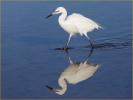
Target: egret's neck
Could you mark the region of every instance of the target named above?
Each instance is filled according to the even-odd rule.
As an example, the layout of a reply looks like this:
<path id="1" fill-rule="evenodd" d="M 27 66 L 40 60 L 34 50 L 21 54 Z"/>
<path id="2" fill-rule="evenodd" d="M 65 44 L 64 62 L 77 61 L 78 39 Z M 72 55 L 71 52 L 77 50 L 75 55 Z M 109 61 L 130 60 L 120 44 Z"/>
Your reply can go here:
<path id="1" fill-rule="evenodd" d="M 58 81 L 60 88 L 61 88 L 59 93 L 58 94 L 62 95 L 66 92 L 67 88 L 67 83 L 65 79 L 64 78 L 60 78 Z"/>
<path id="2" fill-rule="evenodd" d="M 61 26 L 65 21 L 67 16 L 67 11 L 65 11 L 59 16 L 58 21 Z"/>

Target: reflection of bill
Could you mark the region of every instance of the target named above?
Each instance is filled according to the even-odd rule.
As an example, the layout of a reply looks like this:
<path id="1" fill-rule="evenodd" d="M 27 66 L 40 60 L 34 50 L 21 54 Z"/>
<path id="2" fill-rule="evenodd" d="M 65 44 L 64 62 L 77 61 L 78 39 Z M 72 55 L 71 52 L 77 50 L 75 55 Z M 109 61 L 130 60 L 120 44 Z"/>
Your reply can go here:
<path id="1" fill-rule="evenodd" d="M 72 84 L 76 84 L 82 81 L 86 80 L 91 77 L 92 77 L 99 67 L 99 65 L 97 64 L 88 63 L 87 61 L 78 63 L 76 63 L 71 60 L 70 59 L 70 64 L 61 74 L 58 80 L 59 88 L 53 88 L 47 85 L 46 87 L 50 90 L 56 93 L 57 94 L 62 95 L 66 92 L 67 88 L 67 83 Z"/>

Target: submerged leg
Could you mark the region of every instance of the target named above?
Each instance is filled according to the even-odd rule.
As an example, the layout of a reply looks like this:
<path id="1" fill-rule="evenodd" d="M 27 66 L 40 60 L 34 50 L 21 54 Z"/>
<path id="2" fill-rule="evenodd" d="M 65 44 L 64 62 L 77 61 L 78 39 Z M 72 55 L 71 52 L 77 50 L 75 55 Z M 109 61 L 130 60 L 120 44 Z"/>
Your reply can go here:
<path id="1" fill-rule="evenodd" d="M 87 34 L 83 34 L 85 35 L 85 38 L 86 36 L 88 40 L 89 40 L 91 48 L 93 48 L 93 44 L 90 38 L 90 36 L 89 38 Z"/>
<path id="2" fill-rule="evenodd" d="M 69 50 L 68 45 L 71 39 L 72 35 L 70 33 L 67 43 L 66 42 L 65 47 L 61 49 L 63 50 L 67 52 L 68 52 L 68 48 Z"/>

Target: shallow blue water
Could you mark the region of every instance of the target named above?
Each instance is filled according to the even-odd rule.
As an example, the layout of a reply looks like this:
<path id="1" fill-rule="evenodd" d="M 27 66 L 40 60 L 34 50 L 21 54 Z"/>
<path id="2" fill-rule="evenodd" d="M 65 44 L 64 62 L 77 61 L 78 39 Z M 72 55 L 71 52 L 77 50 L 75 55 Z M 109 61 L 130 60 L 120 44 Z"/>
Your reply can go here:
<path id="1" fill-rule="evenodd" d="M 131 98 L 131 33 L 131 2 L 100 2 L 95 2 L 3 2 L 2 5 L 2 98 L 14 99 L 15 98 L 34 98 L 38 99 L 45 98 L 120 98 Z M 64 6 L 68 10 L 68 14 L 71 14 L 73 12 L 81 13 L 85 16 L 90 18 L 94 20 L 103 26 L 105 30 L 94 31 L 89 34 L 90 38 L 94 41 L 95 48 L 91 55 L 88 59 L 89 62 L 96 64 L 101 64 L 101 66 L 94 75 L 93 77 L 78 84 L 74 85 L 68 85 L 68 90 L 62 97 L 49 91 L 44 85 L 49 85 L 53 87 L 58 87 L 58 79 L 60 74 L 63 70 L 69 66 L 69 56 L 75 61 L 83 61 L 89 54 L 91 48 L 84 48 L 88 45 L 88 41 L 85 38 L 78 36 L 73 37 L 69 45 L 75 49 L 69 50 L 69 54 L 59 50 L 55 50 L 53 49 L 63 47 L 68 38 L 68 34 L 63 31 L 59 26 L 57 20 L 58 16 L 53 16 L 47 20 L 44 18 L 58 6 Z"/>

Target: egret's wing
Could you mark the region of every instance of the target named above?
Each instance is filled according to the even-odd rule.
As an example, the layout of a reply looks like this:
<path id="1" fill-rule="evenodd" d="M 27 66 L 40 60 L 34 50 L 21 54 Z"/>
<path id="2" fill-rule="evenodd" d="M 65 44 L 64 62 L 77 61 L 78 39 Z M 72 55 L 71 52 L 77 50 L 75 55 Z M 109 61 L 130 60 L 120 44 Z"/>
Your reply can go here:
<path id="1" fill-rule="evenodd" d="M 86 72 L 86 71 L 91 74 L 91 73 L 94 73 L 99 68 L 100 65 L 99 64 L 88 64 L 88 63 L 81 63 L 78 68 L 77 67 L 76 74 L 77 74 L 81 72 L 82 73 L 82 72 Z M 88 71 L 87 70 L 88 70 Z"/>
<path id="2" fill-rule="evenodd" d="M 73 14 L 68 16 L 67 21 L 71 22 L 72 23 L 76 26 L 78 30 L 81 34 L 81 36 L 84 32 L 85 33 L 92 31 L 92 30 L 101 28 L 101 26 L 99 25 L 94 21 L 89 18 L 86 17 L 82 15 L 77 13 L 73 13 Z"/>
<path id="3" fill-rule="evenodd" d="M 89 66 L 84 66 L 84 63 L 80 63 L 77 69 L 77 72 L 76 73 L 80 72 L 82 70 L 88 67 Z"/>

